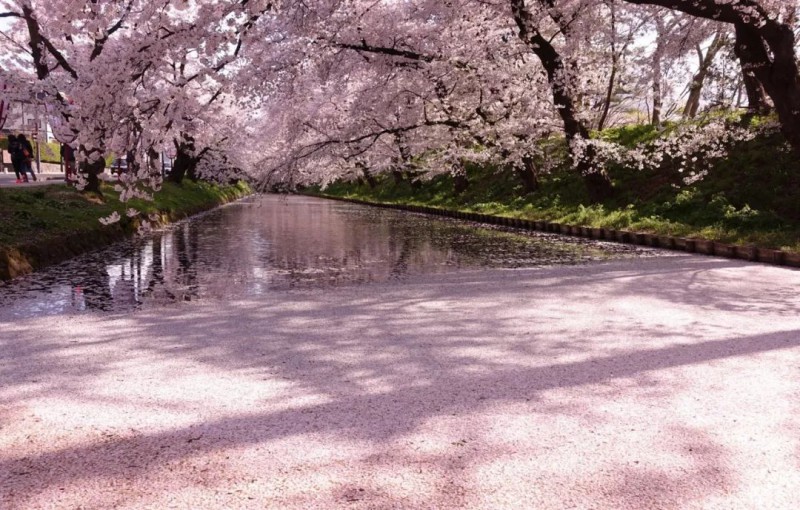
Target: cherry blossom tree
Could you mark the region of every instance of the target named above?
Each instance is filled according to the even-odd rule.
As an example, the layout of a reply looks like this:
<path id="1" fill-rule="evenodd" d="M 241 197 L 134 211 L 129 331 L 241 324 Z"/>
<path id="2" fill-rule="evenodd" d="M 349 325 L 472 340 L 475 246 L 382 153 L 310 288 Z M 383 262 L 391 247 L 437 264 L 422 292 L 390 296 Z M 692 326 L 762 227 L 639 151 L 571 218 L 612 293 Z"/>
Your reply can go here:
<path id="1" fill-rule="evenodd" d="M 134 163 L 162 149 L 174 134 L 190 132 L 200 113 L 223 93 L 225 68 L 235 60 L 248 33 L 260 17 L 271 10 L 272 2 L 242 0 L 220 1 L 187 0 L 155 2 L 136 0 L 113 2 L 62 0 L 57 2 L 28 0 L 16 1 L 4 0 L 1 10 L 4 17 L 14 19 L 12 44 L 31 49 L 19 55 L 4 76 L 12 85 L 9 95 L 19 100 L 41 95 L 60 120 L 61 138 L 78 148 L 81 169 L 89 189 L 99 191 L 97 175 L 104 167 L 103 158 L 110 153 L 132 156 L 133 168 L 145 168 Z M 154 176 L 150 170 L 143 170 L 136 181 L 152 180 Z"/>
<path id="2" fill-rule="evenodd" d="M 610 158 L 636 158 L 592 135 L 591 128 L 608 126 L 625 106 L 651 98 L 654 124 L 682 108 L 659 105 L 668 96 L 676 106 L 682 89 L 686 90 L 685 116 L 694 117 L 703 102 L 702 91 L 718 55 L 734 56 L 742 62 L 741 80 L 754 110 L 764 110 L 763 92 L 772 100 L 786 139 L 800 154 L 800 87 L 796 49 L 797 4 L 778 0 L 418 0 L 411 2 L 364 0 L 119 0 L 0 0 L 0 15 L 10 26 L 0 43 L 5 99 L 43 101 L 56 119 L 60 138 L 78 148 L 86 189 L 99 189 L 97 178 L 107 154 L 127 155 L 131 170 L 119 185 L 124 197 L 147 196 L 160 186 L 161 177 L 152 164 L 158 152 L 169 151 L 177 156 L 172 178 L 226 178 L 232 170 L 244 170 L 263 179 L 265 186 L 321 182 L 349 176 L 371 182 L 379 171 L 414 182 L 441 173 L 453 173 L 460 188 L 466 185 L 464 168 L 470 160 L 516 170 L 528 191 L 535 190 L 538 175 L 549 167 L 544 141 L 560 137 L 566 142 L 575 171 L 581 174 L 592 200 L 602 200 L 614 191 L 604 165 Z M 724 129 L 700 129 L 676 139 L 702 150 L 701 136 L 722 136 Z M 665 143 L 661 149 L 675 151 L 676 143 Z M 634 66 L 647 60 L 648 72 Z M 732 87 L 719 79 L 714 87 Z"/>
<path id="3" fill-rule="evenodd" d="M 735 30 L 737 54 L 746 70 L 751 71 L 758 83 L 750 82 L 751 87 L 762 86 L 772 100 L 781 123 L 782 132 L 795 151 L 800 156 L 800 73 L 796 49 L 795 23 L 797 22 L 798 6 L 796 2 L 781 0 L 625 0 L 630 3 L 640 5 L 653 5 L 679 11 L 700 18 L 719 21 L 733 26 Z M 758 92 L 752 91 L 754 97 Z"/>
<path id="4" fill-rule="evenodd" d="M 266 117 L 287 119 L 280 132 L 293 138 L 276 160 L 268 163 L 272 176 L 282 175 L 280 169 L 291 169 L 295 177 L 300 167 L 323 162 L 332 174 L 352 172 L 362 176 L 366 167 L 372 171 L 390 171 L 401 178 L 414 164 L 413 159 L 424 157 L 429 176 L 441 171 L 462 175 L 465 159 L 488 159 L 520 169 L 531 185 L 534 180 L 529 158 L 538 137 L 553 130 L 554 109 L 549 99 L 536 91 L 545 90 L 544 75 L 517 40 L 507 17 L 498 20 L 492 7 L 474 10 L 467 17 L 458 9 L 431 2 L 426 6 L 417 3 L 413 9 L 397 4 L 379 9 L 368 4 L 363 12 L 330 14 L 327 18 L 347 20 L 339 26 L 328 28 L 329 36 L 318 36 L 326 31 L 310 25 L 306 17 L 305 32 L 283 39 L 277 53 L 291 53 L 295 41 L 304 37 L 314 42 L 314 54 L 304 58 L 305 68 L 288 73 L 288 83 L 277 86 L 276 103 L 291 105 L 292 115 L 272 109 Z M 395 26 L 387 31 L 386 19 Z"/>

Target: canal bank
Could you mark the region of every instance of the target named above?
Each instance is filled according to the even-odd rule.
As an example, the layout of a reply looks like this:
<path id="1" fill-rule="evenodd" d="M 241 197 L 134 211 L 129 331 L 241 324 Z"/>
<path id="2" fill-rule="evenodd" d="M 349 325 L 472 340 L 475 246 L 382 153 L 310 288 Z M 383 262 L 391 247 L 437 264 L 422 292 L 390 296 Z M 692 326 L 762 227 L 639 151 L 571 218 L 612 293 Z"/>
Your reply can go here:
<path id="1" fill-rule="evenodd" d="M 219 186 L 206 183 L 185 182 L 181 185 L 165 183 L 163 189 L 156 194 L 153 203 L 136 200 L 126 203 L 119 202 L 119 195 L 110 184 L 103 184 L 103 195 L 82 193 L 62 183 L 32 188 L 0 190 L 0 280 L 7 280 L 68 259 L 82 253 L 108 245 L 131 235 L 139 229 L 141 217 L 153 217 L 155 225 L 162 225 L 202 212 L 247 195 L 252 191 L 246 184 Z M 117 223 L 105 226 L 98 219 L 114 212 L 119 213 L 122 219 Z M 138 217 L 130 218 L 124 213 L 130 206 L 142 212 Z"/>
<path id="2" fill-rule="evenodd" d="M 517 221 L 549 224 L 558 232 L 581 229 L 608 230 L 616 237 L 627 238 L 639 234 L 641 239 L 652 242 L 654 237 L 694 240 L 698 252 L 769 262 L 776 259 L 781 262 L 800 255 L 800 169 L 795 161 L 780 150 L 778 140 L 759 139 L 733 148 L 727 157 L 710 167 L 684 168 L 669 160 L 657 169 L 641 169 L 612 164 L 606 169 L 613 184 L 613 194 L 599 202 L 591 200 L 581 177 L 568 163 L 540 171 L 532 176 L 510 168 L 479 161 L 464 160 L 458 174 L 431 172 L 423 157 L 404 170 L 384 173 L 366 171 L 331 183 L 323 189 L 316 187 L 305 190 L 312 194 L 362 200 L 366 202 L 429 208 L 460 214 L 505 217 Z"/>
<path id="3" fill-rule="evenodd" d="M 306 194 L 312 196 L 364 205 L 419 213 L 541 232 L 546 232 L 590 239 L 694 253 L 791 267 L 800 267 L 800 251 L 782 250 L 749 244 L 733 244 L 691 235 L 679 236 L 615 228 L 597 227 L 543 220 L 531 220 L 523 217 L 480 213 L 469 210 L 452 209 L 414 204 L 369 200 L 348 196 L 341 196 L 314 191 Z"/>

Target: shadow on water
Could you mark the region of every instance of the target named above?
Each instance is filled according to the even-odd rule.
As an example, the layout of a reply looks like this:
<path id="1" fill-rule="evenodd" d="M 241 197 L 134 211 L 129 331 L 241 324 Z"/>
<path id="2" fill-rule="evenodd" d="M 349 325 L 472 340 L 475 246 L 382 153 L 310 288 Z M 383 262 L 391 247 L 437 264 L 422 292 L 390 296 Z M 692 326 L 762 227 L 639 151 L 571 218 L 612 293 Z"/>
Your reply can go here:
<path id="1" fill-rule="evenodd" d="M 148 235 L 116 244 L 7 283 L 0 283 L 0 318 L 7 319 L 83 311 L 128 311 L 144 307 L 199 298 L 223 300 L 263 294 L 270 291 L 299 288 L 314 289 L 373 282 L 402 281 L 408 276 L 480 268 L 514 268 L 583 263 L 616 258 L 664 255 L 659 251 L 539 233 L 530 233 L 454 220 L 304 197 L 258 196 L 225 207 Z"/>

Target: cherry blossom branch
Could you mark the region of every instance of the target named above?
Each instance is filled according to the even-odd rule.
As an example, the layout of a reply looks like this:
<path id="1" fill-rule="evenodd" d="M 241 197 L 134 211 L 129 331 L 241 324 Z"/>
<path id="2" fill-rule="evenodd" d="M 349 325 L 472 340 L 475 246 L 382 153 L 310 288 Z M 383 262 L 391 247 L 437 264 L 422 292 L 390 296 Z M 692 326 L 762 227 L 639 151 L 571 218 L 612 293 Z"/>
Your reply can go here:
<path id="1" fill-rule="evenodd" d="M 439 120 L 437 121 L 427 121 L 411 125 L 383 128 L 379 130 L 347 139 L 339 139 L 331 138 L 318 142 L 308 144 L 298 149 L 290 159 L 294 162 L 311 157 L 323 150 L 334 145 L 342 145 L 344 146 L 355 145 L 368 140 L 370 146 L 380 138 L 387 135 L 399 135 L 427 127 L 444 126 L 456 128 L 463 127 L 463 124 L 457 121 L 449 120 Z"/>
<path id="2" fill-rule="evenodd" d="M 124 22 L 131 11 L 135 0 L 129 0 L 119 20 L 108 29 L 103 36 L 95 40 L 95 43 L 91 54 L 89 58 L 90 61 L 94 61 L 102 52 L 110 36 L 117 32 L 122 27 Z"/>
<path id="3" fill-rule="evenodd" d="M 356 51 L 360 53 L 370 53 L 396 57 L 400 57 L 416 61 L 420 61 L 430 63 L 437 59 L 436 57 L 409 50 L 403 50 L 391 47 L 376 46 L 367 44 L 366 40 L 363 38 L 360 44 L 336 42 L 330 43 L 335 47 L 343 49 L 348 49 Z"/>

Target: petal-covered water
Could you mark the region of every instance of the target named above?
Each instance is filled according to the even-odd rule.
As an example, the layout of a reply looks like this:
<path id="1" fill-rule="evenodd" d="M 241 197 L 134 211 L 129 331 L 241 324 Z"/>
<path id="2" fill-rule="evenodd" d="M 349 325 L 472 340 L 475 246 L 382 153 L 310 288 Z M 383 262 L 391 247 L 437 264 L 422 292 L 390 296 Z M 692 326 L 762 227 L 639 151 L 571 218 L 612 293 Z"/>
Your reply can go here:
<path id="1" fill-rule="evenodd" d="M 293 288 L 318 288 L 374 282 L 401 281 L 408 276 L 488 267 L 509 268 L 581 263 L 623 257 L 651 256 L 663 253 L 656 250 L 475 224 L 468 222 L 300 196 L 254 196 L 147 235 L 95 251 L 10 282 L 0 282 L 0 320 L 34 316 L 97 310 L 120 312 L 196 299 L 232 299 Z"/>

